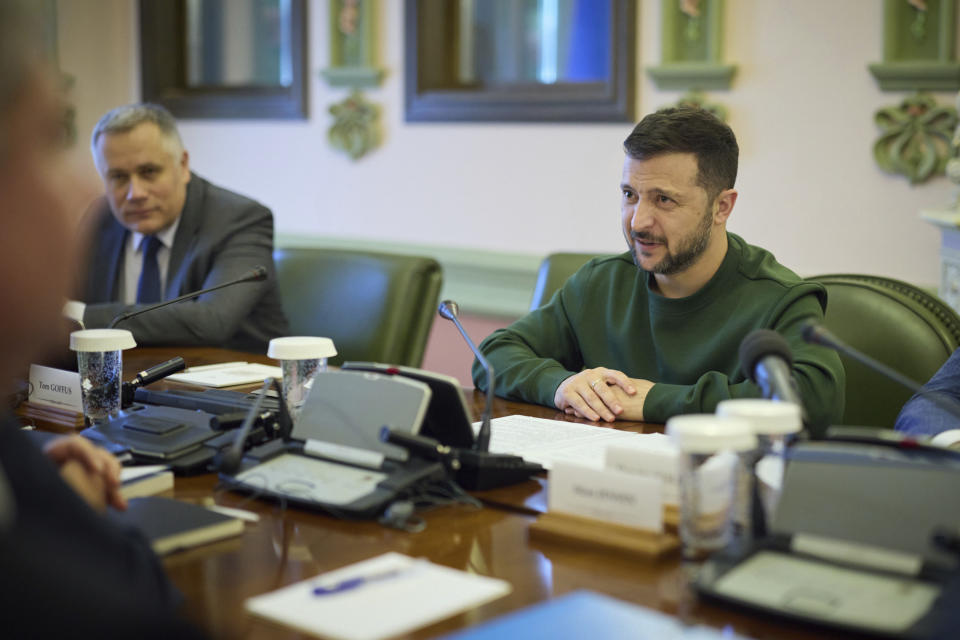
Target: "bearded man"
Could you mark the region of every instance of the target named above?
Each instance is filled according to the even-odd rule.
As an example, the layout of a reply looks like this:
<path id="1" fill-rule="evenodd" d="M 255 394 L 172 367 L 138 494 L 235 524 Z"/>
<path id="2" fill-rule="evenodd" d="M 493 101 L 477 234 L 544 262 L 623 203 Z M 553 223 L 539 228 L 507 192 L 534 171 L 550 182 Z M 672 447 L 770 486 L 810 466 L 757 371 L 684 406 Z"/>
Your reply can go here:
<path id="1" fill-rule="evenodd" d="M 776 261 L 772 254 L 725 230 L 739 194 L 735 189 L 739 148 L 732 130 L 708 112 L 692 108 L 668 108 L 646 116 L 626 139 L 621 185 L 621 224 L 629 250 L 618 256 L 594 258 L 574 274 L 548 303 L 488 337 L 479 347 L 496 371 L 496 393 L 504 397 L 551 406 L 589 420 L 662 422 L 676 414 L 713 412 L 718 402 L 729 398 L 760 397 L 760 389 L 743 375 L 738 352 L 742 339 L 755 329 L 774 329 L 786 339 L 793 353 L 792 374 L 814 436 L 843 415 L 845 374 L 837 354 L 825 348 L 804 343 L 800 326 L 806 319 L 822 320 L 828 297 L 823 286 L 803 279 Z M 485 373 L 476 361 L 472 372 L 476 386 L 487 392 Z"/>

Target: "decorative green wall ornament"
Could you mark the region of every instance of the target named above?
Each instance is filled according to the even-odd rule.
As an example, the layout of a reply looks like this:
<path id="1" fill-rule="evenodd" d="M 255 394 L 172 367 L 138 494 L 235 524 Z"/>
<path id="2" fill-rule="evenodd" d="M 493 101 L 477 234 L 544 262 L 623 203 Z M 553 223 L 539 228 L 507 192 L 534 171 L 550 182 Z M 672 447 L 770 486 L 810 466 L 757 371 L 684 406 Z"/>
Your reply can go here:
<path id="1" fill-rule="evenodd" d="M 647 68 L 648 73 L 658 87 L 662 89 L 729 89 L 737 66 L 722 64 L 722 21 L 724 5 L 723 0 L 662 0 L 662 23 L 661 27 L 662 55 L 661 65 Z"/>
<path id="2" fill-rule="evenodd" d="M 355 90 L 351 95 L 342 102 L 330 106 L 329 110 L 334 118 L 334 123 L 328 131 L 328 139 L 332 146 L 347 153 L 353 160 L 357 160 L 379 144 L 379 133 L 377 121 L 379 108 L 375 105 L 367 101 L 359 90 Z"/>
<path id="3" fill-rule="evenodd" d="M 727 118 L 727 109 L 721 104 L 709 102 L 705 94 L 696 90 L 692 90 L 680 98 L 674 105 L 678 107 L 696 107 L 707 111 L 711 113 L 719 119 L 725 122 Z"/>
<path id="4" fill-rule="evenodd" d="M 956 0 L 884 0 L 884 23 L 883 62 L 869 65 L 869 70 L 873 74 L 882 90 L 951 90 L 960 88 L 960 66 L 955 56 Z"/>
<path id="5" fill-rule="evenodd" d="M 874 119 L 881 131 L 881 135 L 874 145 L 874 156 L 879 166 L 885 171 L 907 176 L 912 184 L 922 183 L 933 175 L 943 173 L 951 152 L 951 143 L 957 122 L 956 108 L 940 106 L 928 94 L 918 93 L 905 99 L 898 106 L 883 108 L 876 112 Z"/>
<path id="6" fill-rule="evenodd" d="M 383 79 L 384 70 L 374 67 L 376 52 L 375 32 L 376 20 L 376 0 L 329 0 L 330 48 L 330 66 L 320 72 L 332 87 L 347 87 L 352 89 L 350 95 L 342 102 L 331 105 L 329 109 L 334 118 L 334 123 L 328 131 L 328 139 L 335 148 L 345 151 L 355 160 L 364 155 L 379 144 L 380 138 L 378 121 L 379 108 L 366 100 L 360 89 L 378 86 Z"/>

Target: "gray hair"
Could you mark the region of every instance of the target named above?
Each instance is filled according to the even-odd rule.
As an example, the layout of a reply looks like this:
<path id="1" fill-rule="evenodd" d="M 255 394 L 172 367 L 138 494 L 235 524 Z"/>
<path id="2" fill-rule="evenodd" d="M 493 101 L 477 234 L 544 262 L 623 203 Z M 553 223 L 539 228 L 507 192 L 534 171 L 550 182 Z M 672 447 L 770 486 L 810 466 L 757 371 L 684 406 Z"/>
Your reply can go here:
<path id="1" fill-rule="evenodd" d="M 91 137 L 91 149 L 94 159 L 97 159 L 97 142 L 104 134 L 125 133 L 144 123 L 151 123 L 157 126 L 167 143 L 172 154 L 179 155 L 183 150 L 182 140 L 178 131 L 176 121 L 170 112 L 165 108 L 157 104 L 147 103 L 140 103 L 118 107 L 105 114 L 94 127 Z"/>

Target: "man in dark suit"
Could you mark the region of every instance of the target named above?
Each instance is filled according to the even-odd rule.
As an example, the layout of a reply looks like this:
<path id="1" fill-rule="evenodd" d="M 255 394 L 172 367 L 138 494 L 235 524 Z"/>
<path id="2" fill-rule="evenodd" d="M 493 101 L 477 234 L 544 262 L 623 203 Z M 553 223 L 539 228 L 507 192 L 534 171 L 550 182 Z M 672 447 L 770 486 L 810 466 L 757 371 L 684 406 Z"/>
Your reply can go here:
<path id="1" fill-rule="evenodd" d="M 78 436 L 53 439 L 43 451 L 20 430 L 15 418 L 0 410 L 0 634 L 5 637 L 188 638 L 200 635 L 177 616 L 176 605 L 181 598 L 167 581 L 162 566 L 142 536 L 107 519 L 102 513 L 107 504 L 123 509 L 126 504 L 118 492 L 120 464 L 111 455 Z M 72 277 L 75 242 L 67 210 L 68 199 L 79 186 L 63 168 L 64 103 L 54 90 L 54 76 L 44 68 L 36 45 L 41 41 L 25 0 L 0 0 L 0 227 L 0 273 L 0 297 L 6 305 L 0 321 L 0 395 L 8 397 L 7 382 L 23 374 L 29 362 L 63 339 L 60 311 Z"/>
<path id="2" fill-rule="evenodd" d="M 261 265 L 269 271 L 267 280 L 240 284 L 126 320 L 119 326 L 131 330 L 140 345 L 209 345 L 262 352 L 270 339 L 287 333 L 287 323 L 281 307 L 273 260 L 273 221 L 271 212 L 259 203 L 216 186 L 190 172 L 189 162 L 172 115 L 158 105 L 136 104 L 116 108 L 105 115 L 95 127 L 91 139 L 92 156 L 105 184 L 105 196 L 91 208 L 89 262 L 80 294 L 83 324 L 88 328 L 108 326 L 117 315 L 146 305 L 233 280 Z M 70 313 L 81 320 L 80 310 Z"/>

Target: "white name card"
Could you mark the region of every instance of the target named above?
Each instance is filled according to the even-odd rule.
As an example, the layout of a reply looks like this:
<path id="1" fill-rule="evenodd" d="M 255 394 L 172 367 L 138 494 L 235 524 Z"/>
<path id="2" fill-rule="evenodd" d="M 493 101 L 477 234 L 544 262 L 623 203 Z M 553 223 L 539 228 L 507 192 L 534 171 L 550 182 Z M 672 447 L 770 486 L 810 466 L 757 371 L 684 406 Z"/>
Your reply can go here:
<path id="1" fill-rule="evenodd" d="M 31 365 L 30 372 L 30 383 L 28 399 L 31 403 L 82 412 L 83 411 L 79 373 L 37 365 Z"/>
<path id="2" fill-rule="evenodd" d="M 664 443 L 653 446 L 636 447 L 616 445 L 607 447 L 605 457 L 605 468 L 640 475 L 658 477 L 663 481 L 663 500 L 665 504 L 674 505 L 679 505 L 679 451 L 669 443 Z"/>
<path id="3" fill-rule="evenodd" d="M 605 521 L 657 532 L 663 531 L 662 482 L 659 478 L 651 476 L 640 476 L 615 470 L 602 470 L 564 462 L 556 462 L 550 472 L 548 502 L 549 510 Z"/>

